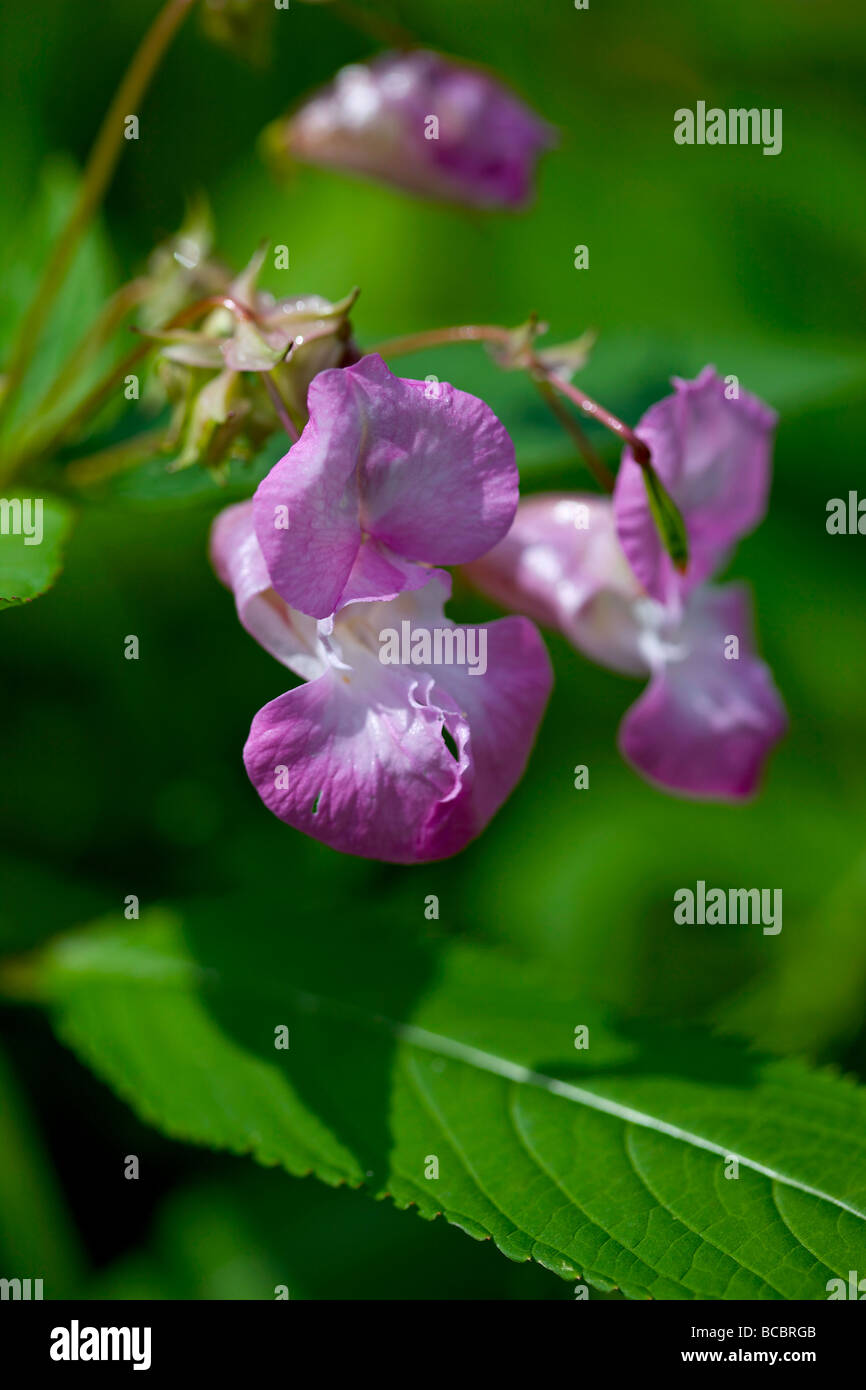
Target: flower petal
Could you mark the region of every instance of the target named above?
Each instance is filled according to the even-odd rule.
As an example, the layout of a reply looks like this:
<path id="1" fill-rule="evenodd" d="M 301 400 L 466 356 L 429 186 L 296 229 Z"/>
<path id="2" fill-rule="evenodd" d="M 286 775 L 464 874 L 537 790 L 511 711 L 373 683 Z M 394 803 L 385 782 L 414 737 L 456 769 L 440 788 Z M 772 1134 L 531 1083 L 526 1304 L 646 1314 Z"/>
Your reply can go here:
<path id="1" fill-rule="evenodd" d="M 540 494 L 520 503 L 512 529 L 501 543 L 464 570 L 477 587 L 502 604 L 559 630 L 594 660 L 628 674 L 645 674 L 649 670 L 640 647 L 640 631 L 633 612 L 633 603 L 641 591 L 623 555 L 616 536 L 611 502 L 591 494 Z"/>
<path id="2" fill-rule="evenodd" d="M 451 796 L 458 781 L 457 766 L 441 736 L 443 715 L 417 698 L 416 685 L 382 667 L 374 705 L 349 677 L 334 670 L 273 700 L 255 716 L 243 755 L 247 771 L 267 807 L 283 821 L 338 850 L 405 864 L 439 856 L 428 852 L 426 823 L 439 804 Z"/>
<path id="3" fill-rule="evenodd" d="M 233 591 L 239 618 L 245 629 L 277 660 L 305 679 L 312 679 L 321 674 L 325 664 L 319 654 L 315 620 L 290 610 L 284 601 L 274 592 L 254 529 L 252 501 L 247 501 L 228 507 L 217 516 L 211 529 L 210 548 L 212 562 L 221 581 Z"/>
<path id="4" fill-rule="evenodd" d="M 520 778 L 550 689 L 551 673 L 546 651 L 534 626 L 522 618 L 508 618 L 484 628 L 486 671 L 476 676 L 454 665 L 384 665 L 376 656 L 374 636 L 407 621 L 413 637 L 438 620 L 444 630 L 460 631 L 440 615 L 444 587 L 438 578 L 417 594 L 403 594 L 397 603 L 344 608 L 334 632 L 340 663 L 316 680 L 274 700 L 256 715 L 244 753 L 246 770 L 266 805 L 281 819 L 340 851 L 396 862 L 413 863 L 446 857 L 459 851 L 480 832 Z M 443 735 L 446 729 L 452 740 L 452 752 Z"/>
<path id="5" fill-rule="evenodd" d="M 311 384 L 308 397 L 310 419 L 300 440 L 260 485 L 253 500 L 257 534 L 276 590 L 295 608 L 323 619 L 339 606 L 364 533 L 406 559 L 440 566 L 475 559 L 505 535 L 517 506 L 518 478 L 512 442 L 501 423 L 481 400 L 446 385 L 429 394 L 425 383 L 396 378 L 378 356 L 367 356 L 354 366 L 323 371 Z"/>
<path id="6" fill-rule="evenodd" d="M 388 601 L 397 597 L 401 592 L 421 589 L 428 585 L 434 575 L 443 580 L 447 591 L 443 598 L 450 596 L 451 580 L 446 571 L 419 565 L 403 560 L 375 541 L 367 540 L 362 543 L 340 600 L 340 609 L 351 603 Z"/>
<path id="7" fill-rule="evenodd" d="M 522 617 L 512 616 L 483 626 L 480 630 L 486 633 L 486 671 L 478 675 L 461 666 L 439 668 L 434 694 L 444 707 L 452 706 L 445 723 L 458 748 L 464 748 L 469 763 L 460 794 L 471 801 L 472 835 L 479 833 L 518 783 L 522 775 L 552 686 L 553 675 L 546 648 L 534 624 Z"/>
<path id="8" fill-rule="evenodd" d="M 682 512 L 688 534 L 690 555 L 686 575 L 678 574 L 663 547 L 651 515 L 642 472 L 628 448 L 624 453 L 613 496 L 618 538 L 634 572 L 648 594 L 663 603 L 690 592 L 717 570 L 733 543 L 757 524 L 765 511 L 770 482 L 771 438 L 777 417 L 760 399 L 741 390 L 738 399 L 727 399 L 725 382 L 712 367 L 706 367 L 693 382 L 673 378 L 674 394 L 653 405 L 637 425 L 636 433 L 649 447 L 653 465 Z"/>
<path id="9" fill-rule="evenodd" d="M 754 653 L 749 594 L 743 586 L 733 585 L 724 588 L 699 590 L 688 603 L 679 633 L 683 655 L 681 660 L 668 658 L 659 664 L 647 688 L 627 713 L 620 728 L 619 745 L 624 757 L 644 776 L 668 789 L 693 797 L 737 801 L 755 793 L 764 761 L 773 745 L 783 736 L 787 726 L 785 710 L 767 665 Z M 733 659 L 725 657 L 726 638 L 738 637 L 740 655 Z"/>
<path id="10" fill-rule="evenodd" d="M 311 415 L 300 441 L 275 465 L 259 485 L 253 498 L 253 512 L 257 536 L 274 589 L 294 608 L 319 619 L 329 616 L 337 607 L 361 545 L 357 456 L 361 438 L 359 421 L 323 410 Z M 340 374 L 338 368 L 322 375 Z M 308 393 L 312 399 L 315 382 Z"/>

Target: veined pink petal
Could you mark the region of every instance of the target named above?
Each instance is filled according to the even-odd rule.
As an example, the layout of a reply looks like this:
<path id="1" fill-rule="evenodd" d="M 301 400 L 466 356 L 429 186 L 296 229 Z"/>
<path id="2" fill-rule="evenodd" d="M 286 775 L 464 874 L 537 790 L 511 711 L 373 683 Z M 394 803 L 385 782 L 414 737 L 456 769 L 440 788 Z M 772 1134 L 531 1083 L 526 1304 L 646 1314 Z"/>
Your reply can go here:
<path id="1" fill-rule="evenodd" d="M 324 676 L 271 702 L 255 717 L 243 756 L 248 773 L 267 807 L 287 823 L 344 852 L 401 863 L 422 862 L 455 854 L 480 832 L 521 777 L 550 689 L 551 669 L 541 638 L 531 623 L 519 617 L 484 626 L 484 671 L 475 675 L 455 664 L 382 664 L 381 636 L 407 625 L 404 643 L 420 635 L 461 631 L 441 615 L 443 585 L 435 578 L 426 589 L 389 603 L 348 605 L 338 616 L 333 629 L 333 665 Z"/>
<path id="2" fill-rule="evenodd" d="M 406 561 L 389 551 L 387 547 L 372 539 L 366 539 L 361 545 L 340 599 L 341 608 L 349 604 L 365 601 L 387 601 L 397 597 L 401 592 L 420 589 L 429 584 L 433 574 L 446 580 L 450 595 L 450 577 L 444 571 Z"/>
<path id="3" fill-rule="evenodd" d="M 482 626 L 487 635 L 487 670 L 481 675 L 473 675 L 464 667 L 441 668 L 433 694 L 446 706 L 445 691 L 451 706 L 445 723 L 458 748 L 464 747 L 468 765 L 462 788 L 471 803 L 473 835 L 480 831 L 512 791 L 524 771 L 534 737 L 552 687 L 553 675 L 546 649 L 534 624 L 522 617 L 513 616 Z"/>
<path id="4" fill-rule="evenodd" d="M 627 674 L 650 675 L 649 685 L 625 716 L 620 731 L 620 750 L 638 771 L 667 789 L 700 798 L 740 799 L 754 792 L 767 754 L 786 730 L 786 714 L 768 668 L 755 653 L 748 594 L 741 586 L 702 589 L 664 605 L 642 592 L 619 547 L 609 501 L 576 494 L 533 497 L 521 504 L 510 534 L 489 554 L 465 569 L 472 580 L 493 598 L 563 632 L 578 649 L 600 663 Z M 734 657 L 732 639 L 739 643 Z"/>
<path id="5" fill-rule="evenodd" d="M 755 793 L 766 756 L 788 727 L 785 710 L 767 665 L 755 654 L 748 592 L 743 586 L 733 585 L 719 589 L 705 588 L 690 597 L 679 629 L 665 635 L 666 652 L 657 660 L 650 684 L 624 717 L 618 740 L 623 754 L 640 773 L 667 789 L 692 797 L 739 801 Z M 732 637 L 739 641 L 739 656 L 724 655 Z"/>
<path id="6" fill-rule="evenodd" d="M 611 501 L 591 494 L 539 494 L 520 503 L 513 526 L 503 541 L 479 560 L 465 567 L 465 573 L 479 588 L 503 605 L 559 630 L 596 661 L 628 674 L 646 674 L 649 669 L 640 649 L 638 627 L 632 605 L 641 592 L 617 542 Z"/>
<path id="7" fill-rule="evenodd" d="M 418 699 L 418 685 L 382 668 L 374 703 L 338 671 L 329 670 L 324 676 L 275 699 L 255 716 L 243 755 L 248 774 L 268 808 L 286 823 L 344 852 L 404 863 L 439 857 L 425 826 L 438 807 L 453 795 L 460 774 L 442 736 L 443 714 Z"/>
<path id="8" fill-rule="evenodd" d="M 452 583 L 447 572 L 425 570 L 425 584 L 384 602 L 364 601 L 363 590 L 376 586 L 385 557 L 365 543 L 349 582 L 349 596 L 336 614 L 320 622 L 292 610 L 274 591 L 254 529 L 251 502 L 227 508 L 214 523 L 210 549 L 217 574 L 234 593 L 241 622 L 271 653 L 308 682 L 274 700 L 255 716 L 244 753 L 245 767 L 266 805 L 287 823 L 345 852 L 406 864 L 455 854 L 480 832 L 520 778 L 549 693 L 552 675 L 543 643 L 532 623 L 512 617 L 473 631 L 474 642 L 441 612 Z M 388 634 L 397 634 L 402 645 L 397 665 L 382 658 Z M 429 643 L 427 655 L 416 656 L 413 640 L 419 635 Z"/>
<path id="9" fill-rule="evenodd" d="M 403 560 L 431 565 L 455 564 L 476 558 L 507 532 L 517 506 L 518 482 L 513 445 L 502 424 L 481 400 L 443 384 L 430 391 L 425 383 L 396 378 L 375 354 L 348 368 L 325 370 L 312 381 L 308 396 L 310 419 L 300 440 L 260 484 L 254 499 L 255 528 L 274 587 L 294 608 L 323 619 L 339 608 L 363 539 L 369 537 Z M 403 588 L 412 584 L 411 570 L 405 570 Z M 388 581 L 382 590 L 381 597 L 393 587 Z"/>
<path id="10" fill-rule="evenodd" d="M 274 591 L 254 529 L 252 501 L 246 501 L 227 508 L 216 517 L 211 530 L 210 551 L 212 562 L 221 581 L 233 591 L 239 619 L 246 630 L 276 659 L 300 676 L 309 679 L 319 675 L 325 666 L 319 652 L 315 620 L 292 610 Z"/>
<path id="11" fill-rule="evenodd" d="M 642 472 L 629 449 L 625 449 L 614 492 L 614 508 L 619 539 L 632 569 L 647 593 L 661 602 L 687 594 L 715 572 L 736 540 L 755 527 L 765 513 L 770 481 L 772 436 L 777 416 L 756 397 L 740 389 L 738 398 L 727 399 L 725 381 L 708 365 L 693 382 L 673 377 L 674 393 L 651 407 L 636 426 L 636 433 L 650 448 L 652 463 L 683 515 L 689 542 L 690 560 L 685 575 L 677 573 L 661 542 L 650 511 Z"/>

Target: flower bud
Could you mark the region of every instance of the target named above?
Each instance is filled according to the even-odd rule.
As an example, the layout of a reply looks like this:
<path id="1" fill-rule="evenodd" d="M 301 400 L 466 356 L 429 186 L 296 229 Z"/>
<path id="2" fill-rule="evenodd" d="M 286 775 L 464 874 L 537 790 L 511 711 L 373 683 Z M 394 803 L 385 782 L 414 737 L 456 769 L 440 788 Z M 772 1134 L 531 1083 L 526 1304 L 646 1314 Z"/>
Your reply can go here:
<path id="1" fill-rule="evenodd" d="M 174 403 L 174 413 L 164 447 L 176 455 L 170 467 L 177 469 L 200 463 L 221 478 L 229 461 L 252 459 L 281 425 L 263 376 L 269 376 L 291 419 L 301 428 L 307 419 L 307 392 L 312 379 L 326 368 L 347 366 L 358 359 L 348 318 L 357 291 L 335 304 L 318 295 L 279 299 L 255 287 L 267 247 L 261 247 L 243 272 L 203 301 L 202 312 L 207 312 L 199 328 L 173 327 L 144 333 L 161 344 L 156 368 L 164 396 Z"/>
<path id="2" fill-rule="evenodd" d="M 278 165 L 295 159 L 377 178 L 420 196 L 484 208 L 518 208 L 530 201 L 536 157 L 554 142 L 554 132 L 495 79 L 478 68 L 452 62 L 433 52 L 414 51 L 406 53 L 386 53 L 369 63 L 343 67 L 331 83 L 304 103 L 293 115 L 273 124 L 265 134 L 266 146 Z"/>

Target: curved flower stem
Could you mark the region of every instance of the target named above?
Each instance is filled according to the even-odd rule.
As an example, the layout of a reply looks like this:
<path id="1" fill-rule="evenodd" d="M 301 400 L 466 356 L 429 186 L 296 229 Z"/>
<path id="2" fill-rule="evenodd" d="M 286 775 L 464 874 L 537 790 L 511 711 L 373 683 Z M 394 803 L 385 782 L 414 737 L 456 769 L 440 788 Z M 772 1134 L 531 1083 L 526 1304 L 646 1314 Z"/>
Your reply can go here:
<path id="1" fill-rule="evenodd" d="M 586 414 L 598 419 L 628 444 L 634 459 L 641 468 L 651 514 L 659 536 L 676 569 L 684 574 L 689 564 L 689 543 L 687 530 L 681 511 L 653 466 L 649 448 L 632 430 L 570 383 L 551 373 L 546 373 L 546 382 L 550 388 L 558 390 L 577 405 Z"/>
<path id="2" fill-rule="evenodd" d="M 546 377 L 550 385 L 567 397 L 586 415 L 590 418 L 596 419 L 615 434 L 630 447 L 636 462 L 643 468 L 650 462 L 650 452 L 648 446 L 627 426 L 614 415 L 572 384 L 551 373 L 546 373 Z"/>
<path id="3" fill-rule="evenodd" d="M 538 391 L 560 423 L 573 440 L 584 461 L 603 490 L 609 494 L 613 492 L 615 479 L 598 454 L 579 424 L 563 405 L 552 384 L 548 372 L 533 370 L 532 378 Z"/>
<path id="4" fill-rule="evenodd" d="M 469 341 L 477 341 L 506 343 L 512 338 L 508 329 L 495 325 L 462 325 L 401 336 L 387 340 L 371 348 L 370 352 L 377 353 L 383 357 L 406 355 L 432 347 Z"/>
<path id="5" fill-rule="evenodd" d="M 373 14 L 350 0 L 334 0 L 333 9 L 346 23 L 387 46 L 402 49 L 409 49 L 417 46 L 417 41 L 407 30 L 397 23 Z"/>
<path id="6" fill-rule="evenodd" d="M 462 325 L 387 340 L 371 349 L 384 357 L 405 355 L 431 347 L 467 341 L 480 341 L 507 344 L 513 340 L 513 333 L 504 327 L 495 325 Z M 632 448 L 636 461 L 643 466 L 650 461 L 649 449 L 629 427 L 583 392 L 548 370 L 536 354 L 530 353 L 531 370 L 539 376 L 551 389 L 568 397 L 583 413 L 604 425 Z M 557 416 L 577 443 L 578 435 L 572 427 L 574 422 L 557 410 Z M 612 478 L 601 462 L 597 460 L 611 482 L 601 484 L 609 491 L 612 485 Z M 552 399 L 547 392 L 542 392 L 552 409 Z M 584 444 L 580 444 L 581 453 L 589 461 Z M 594 474 L 601 480 L 595 466 L 591 464 Z"/>
<path id="7" fill-rule="evenodd" d="M 18 391 L 35 352 L 50 308 L 65 279 L 79 242 L 104 194 L 119 159 L 124 139 L 124 117 L 136 110 L 163 56 L 179 27 L 196 0 L 167 0 L 136 52 L 123 78 L 101 126 L 88 161 L 77 201 L 66 225 L 56 240 L 36 294 L 21 325 L 14 354 L 8 369 L 6 390 L 0 409 L 0 414 L 7 412 Z"/>

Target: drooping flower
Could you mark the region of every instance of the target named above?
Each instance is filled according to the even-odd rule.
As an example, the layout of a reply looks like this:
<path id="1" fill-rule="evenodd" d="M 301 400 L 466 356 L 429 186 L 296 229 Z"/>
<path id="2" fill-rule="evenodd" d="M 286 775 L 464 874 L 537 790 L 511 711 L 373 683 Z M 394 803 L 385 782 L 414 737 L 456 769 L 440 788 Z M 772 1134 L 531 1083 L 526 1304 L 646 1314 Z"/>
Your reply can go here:
<path id="1" fill-rule="evenodd" d="M 521 504 L 509 537 L 468 571 L 476 584 L 500 602 L 562 631 L 576 647 L 601 664 L 628 675 L 649 676 L 649 686 L 624 717 L 619 736 L 620 750 L 638 771 L 664 787 L 696 798 L 741 799 L 754 793 L 766 755 L 786 730 L 785 712 L 767 667 L 755 652 L 748 593 L 740 584 L 698 588 L 682 603 L 664 604 L 646 595 L 632 573 L 617 540 L 611 503 L 593 496 L 536 496 Z"/>
<path id="2" fill-rule="evenodd" d="M 486 72 L 426 51 L 383 54 L 368 64 L 354 64 L 339 71 L 331 83 L 307 100 L 293 115 L 270 126 L 266 141 L 278 162 L 287 157 L 371 176 L 418 195 L 485 208 L 518 208 L 531 199 L 534 168 L 539 154 L 554 142 L 553 130 Z"/>
<path id="3" fill-rule="evenodd" d="M 689 561 L 685 574 L 677 571 L 665 551 L 651 514 L 642 471 L 628 447 L 624 453 L 613 497 L 618 538 L 634 573 L 650 596 L 662 602 L 686 595 L 718 569 L 736 540 L 758 525 L 765 512 L 770 482 L 772 437 L 777 415 L 756 397 L 727 382 L 709 365 L 692 381 L 673 378 L 674 394 L 651 406 L 634 431 L 649 447 L 652 464 L 684 517 L 689 541 Z"/>
<path id="4" fill-rule="evenodd" d="M 485 656 L 473 665 L 435 662 L 435 653 L 470 649 L 466 631 L 443 617 L 442 607 L 450 592 L 450 576 L 439 570 L 427 570 L 425 584 L 383 602 L 346 598 L 324 622 L 292 609 L 278 593 L 256 534 L 251 503 L 230 506 L 215 521 L 211 542 L 212 560 L 222 581 L 233 590 L 240 620 L 261 645 L 305 682 L 267 704 L 254 718 L 243 756 L 248 775 L 268 808 L 283 821 L 340 851 L 400 863 L 415 863 L 454 855 L 481 831 L 520 779 L 550 690 L 551 672 L 544 645 L 532 622 L 511 616 L 476 630 L 475 648 Z M 400 634 L 401 661 L 384 660 L 395 634 Z M 349 581 L 348 591 L 367 586 Z"/>
<path id="5" fill-rule="evenodd" d="M 308 391 L 309 420 L 300 439 L 260 484 L 253 500 L 256 532 L 275 590 L 292 608 L 324 620 L 351 600 L 391 599 L 405 590 L 423 587 L 429 580 L 429 566 L 463 563 L 479 557 L 507 533 L 518 501 L 518 478 L 511 437 L 483 401 L 441 382 L 434 385 L 395 377 L 378 356 L 372 355 L 349 367 L 319 373 Z"/>

